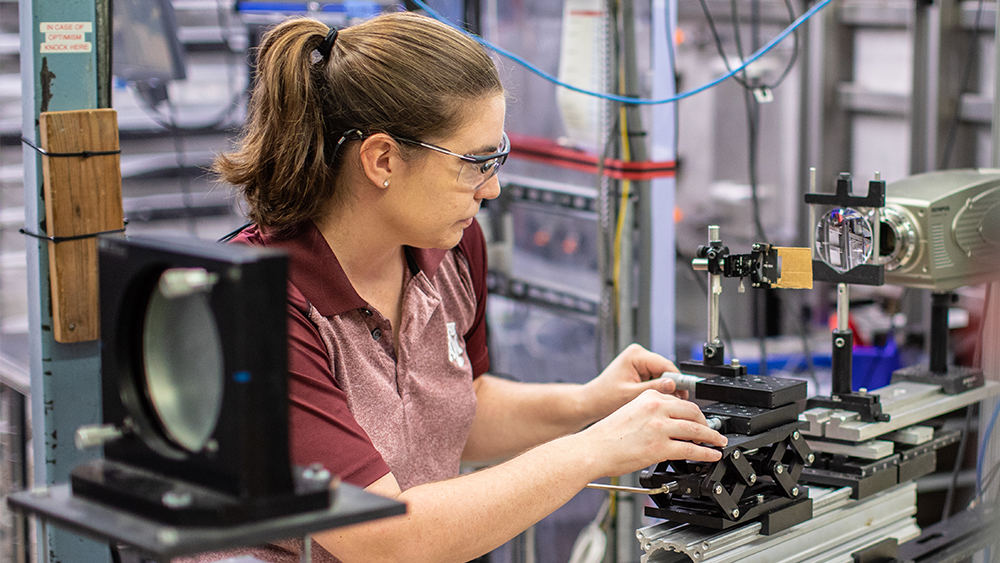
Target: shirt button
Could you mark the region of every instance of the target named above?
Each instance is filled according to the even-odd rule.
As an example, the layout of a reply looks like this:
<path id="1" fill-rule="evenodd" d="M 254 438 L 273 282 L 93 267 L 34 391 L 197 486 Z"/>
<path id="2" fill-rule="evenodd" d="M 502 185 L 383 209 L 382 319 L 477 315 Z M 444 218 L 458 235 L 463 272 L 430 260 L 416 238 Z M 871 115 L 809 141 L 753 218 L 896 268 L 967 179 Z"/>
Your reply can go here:
<path id="1" fill-rule="evenodd" d="M 382 333 L 380 329 L 376 328 L 372 330 L 371 334 L 374 340 L 378 341 L 380 338 Z"/>

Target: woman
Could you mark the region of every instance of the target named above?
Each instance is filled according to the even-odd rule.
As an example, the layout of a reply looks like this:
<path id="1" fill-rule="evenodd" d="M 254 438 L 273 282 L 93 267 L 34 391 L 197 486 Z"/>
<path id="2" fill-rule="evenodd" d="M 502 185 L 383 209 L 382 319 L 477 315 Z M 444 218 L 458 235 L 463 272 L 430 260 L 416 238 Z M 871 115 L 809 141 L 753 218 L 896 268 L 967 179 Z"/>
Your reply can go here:
<path id="1" fill-rule="evenodd" d="M 292 457 L 297 464 L 321 463 L 347 482 L 408 503 L 408 515 L 315 534 L 316 554 L 347 561 L 465 561 L 492 550 L 568 501 L 591 480 L 631 472 L 667 458 L 715 461 L 720 452 L 697 444 L 724 446 L 725 438 L 709 428 L 696 405 L 673 396 L 673 383 L 656 377 L 674 366 L 664 358 L 633 344 L 587 385 L 520 384 L 489 376 L 485 329 L 485 243 L 475 216 L 483 200 L 499 196 L 498 170 L 510 149 L 504 130 L 505 96 L 493 62 L 473 40 L 428 18 L 406 12 L 381 16 L 337 32 L 312 19 L 296 19 L 280 24 L 265 36 L 258 54 L 256 82 L 246 129 L 235 151 L 217 159 L 216 169 L 224 180 L 239 187 L 255 224 L 237 236 L 237 242 L 289 251 L 289 356 Z M 458 476 L 461 461 L 506 461 L 476 473 Z"/>

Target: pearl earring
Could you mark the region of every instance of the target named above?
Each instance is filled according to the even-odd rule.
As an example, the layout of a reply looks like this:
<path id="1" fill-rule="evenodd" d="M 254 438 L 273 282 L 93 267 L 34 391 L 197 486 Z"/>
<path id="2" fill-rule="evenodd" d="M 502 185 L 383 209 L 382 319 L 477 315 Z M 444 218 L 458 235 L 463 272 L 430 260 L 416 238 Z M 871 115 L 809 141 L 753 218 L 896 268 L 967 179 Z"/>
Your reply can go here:
<path id="1" fill-rule="evenodd" d="M 382 182 L 383 187 L 388 188 L 389 186 L 389 180 L 387 179 Z"/>

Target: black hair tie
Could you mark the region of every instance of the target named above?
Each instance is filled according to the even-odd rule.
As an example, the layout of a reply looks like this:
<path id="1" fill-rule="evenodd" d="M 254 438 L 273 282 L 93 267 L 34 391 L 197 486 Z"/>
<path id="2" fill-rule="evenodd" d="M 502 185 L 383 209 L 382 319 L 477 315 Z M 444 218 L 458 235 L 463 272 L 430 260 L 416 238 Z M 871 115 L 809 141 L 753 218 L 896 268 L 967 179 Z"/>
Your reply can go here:
<path id="1" fill-rule="evenodd" d="M 338 34 L 338 29 L 332 27 L 323 41 L 317 49 L 318 52 L 324 60 L 328 59 L 329 57 Z"/>

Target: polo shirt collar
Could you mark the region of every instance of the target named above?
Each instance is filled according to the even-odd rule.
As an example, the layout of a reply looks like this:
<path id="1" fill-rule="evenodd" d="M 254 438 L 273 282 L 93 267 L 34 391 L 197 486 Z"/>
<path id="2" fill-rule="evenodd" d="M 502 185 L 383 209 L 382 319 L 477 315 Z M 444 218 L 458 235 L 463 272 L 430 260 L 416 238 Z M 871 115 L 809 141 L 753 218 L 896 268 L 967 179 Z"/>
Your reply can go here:
<path id="1" fill-rule="evenodd" d="M 289 253 L 289 280 L 323 316 L 335 316 L 349 311 L 368 307 L 368 303 L 357 293 L 332 250 L 314 223 L 309 220 L 289 239 L 276 239 L 261 232 L 262 241 L 265 246 L 281 248 Z M 429 280 L 433 278 L 447 251 L 438 249 L 424 249 L 404 247 L 409 263 L 415 264 L 419 272 L 423 272 Z"/>

